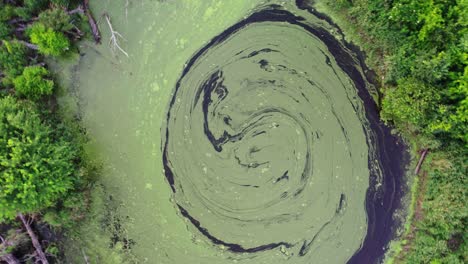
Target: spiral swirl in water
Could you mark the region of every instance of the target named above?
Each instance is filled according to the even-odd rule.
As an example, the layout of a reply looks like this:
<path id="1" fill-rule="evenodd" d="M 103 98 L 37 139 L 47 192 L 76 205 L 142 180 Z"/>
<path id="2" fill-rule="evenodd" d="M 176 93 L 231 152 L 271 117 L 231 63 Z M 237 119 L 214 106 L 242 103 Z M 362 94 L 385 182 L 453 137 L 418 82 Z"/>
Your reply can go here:
<path id="1" fill-rule="evenodd" d="M 324 44 L 330 36 L 288 12 L 273 7 L 256 13 L 225 31 L 197 53 L 187 64 L 177 84 L 168 113 L 163 159 L 166 177 L 172 189 L 174 202 L 191 227 L 214 243 L 233 253 L 261 253 L 274 250 L 287 259 L 292 258 L 306 262 L 322 258 L 322 262 L 343 263 L 353 255 L 363 242 L 367 229 L 367 222 L 365 202 L 370 176 L 368 123 L 361 100 L 355 87 L 356 81 L 349 74 L 360 75 L 358 71 L 351 72 L 353 59 L 337 41 Z M 347 254 L 332 254 L 344 250 Z"/>

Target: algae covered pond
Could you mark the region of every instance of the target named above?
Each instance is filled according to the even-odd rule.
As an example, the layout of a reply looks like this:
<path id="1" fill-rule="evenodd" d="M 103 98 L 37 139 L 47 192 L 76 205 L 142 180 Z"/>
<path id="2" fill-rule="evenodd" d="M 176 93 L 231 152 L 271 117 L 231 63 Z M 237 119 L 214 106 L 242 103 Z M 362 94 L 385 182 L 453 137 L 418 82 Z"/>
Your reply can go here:
<path id="1" fill-rule="evenodd" d="M 342 35 L 332 22 L 300 1 L 143 0 L 139 1 L 94 1 L 92 8 L 96 14 L 108 13 L 114 26 L 126 39 L 121 45 L 128 55 L 111 53 L 108 46 L 85 45 L 74 80 L 83 122 L 104 165 L 101 183 L 119 204 L 117 209 L 128 236 L 132 241 L 131 251 L 141 263 L 374 263 L 382 258 L 394 231 L 393 215 L 400 199 L 401 156 L 402 150 L 397 141 L 380 122 L 371 94 L 375 88 L 367 81 L 365 68 L 355 51 L 342 41 Z M 101 23 L 105 39 L 109 37 L 108 29 Z"/>

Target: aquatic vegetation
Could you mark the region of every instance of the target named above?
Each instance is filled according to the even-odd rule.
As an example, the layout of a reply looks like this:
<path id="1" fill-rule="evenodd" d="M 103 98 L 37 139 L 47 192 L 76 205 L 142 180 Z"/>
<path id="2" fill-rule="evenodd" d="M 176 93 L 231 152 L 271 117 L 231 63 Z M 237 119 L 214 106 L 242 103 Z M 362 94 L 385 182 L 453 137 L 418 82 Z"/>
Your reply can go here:
<path id="1" fill-rule="evenodd" d="M 171 100 L 163 156 L 166 176 L 173 190 L 175 203 L 185 217 L 207 238 L 235 253 L 259 253 L 262 262 L 271 257 L 271 252 L 280 247 L 293 262 L 308 262 L 315 258 L 326 259 L 334 263 L 344 263 L 361 247 L 366 233 L 365 195 L 370 177 L 382 177 L 369 171 L 369 160 L 377 159 L 370 136 L 362 102 L 358 97 L 356 85 L 365 85 L 361 75 L 351 76 L 353 70 L 358 73 L 358 67 L 350 64 L 354 59 L 325 30 L 285 11 L 273 7 L 259 11 L 223 32 L 191 58 L 176 85 L 176 92 Z M 329 254 L 340 248 L 348 248 L 348 254 Z M 180 144 L 185 146 L 181 152 Z"/>
<path id="2" fill-rule="evenodd" d="M 112 198 L 121 203 L 118 213 L 128 218 L 121 222 L 134 242 L 130 249 L 140 261 L 166 263 L 310 263 L 316 258 L 335 263 L 370 263 L 382 257 L 392 234 L 392 218 L 400 196 L 399 177 L 402 173 L 403 151 L 397 140 L 378 119 L 377 108 L 367 88 L 372 90 L 356 53 L 345 44 L 330 21 L 292 1 L 279 5 L 248 1 L 192 1 L 183 3 L 175 1 L 142 1 L 132 3 L 128 10 L 128 23 L 121 4 L 96 3 L 94 13 L 108 13 L 114 26 L 128 41 L 120 43 L 128 55 L 113 52 L 106 47 L 87 48 L 76 67 L 74 87 L 79 91 L 83 118 L 106 164 L 102 183 L 117 194 Z M 103 36 L 110 36 L 109 28 L 103 27 Z"/>

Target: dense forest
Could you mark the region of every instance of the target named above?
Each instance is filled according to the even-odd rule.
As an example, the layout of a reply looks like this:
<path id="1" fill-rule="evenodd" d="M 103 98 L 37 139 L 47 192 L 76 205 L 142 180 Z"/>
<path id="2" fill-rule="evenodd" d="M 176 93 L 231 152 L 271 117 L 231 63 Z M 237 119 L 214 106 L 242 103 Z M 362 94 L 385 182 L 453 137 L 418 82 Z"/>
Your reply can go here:
<path id="1" fill-rule="evenodd" d="M 397 256 L 391 260 L 397 263 L 468 263 L 467 232 L 468 209 L 466 205 L 467 196 L 468 132 L 468 0 L 340 0 L 327 2 L 327 6 L 341 21 L 347 21 L 340 24 L 351 37 L 367 54 L 367 62 L 377 73 L 380 78 L 383 97 L 381 101 L 381 115 L 384 121 L 392 124 L 411 146 L 415 157 L 421 152 L 429 153 L 420 173 L 415 181 L 411 220 L 401 242 L 394 250 Z"/>
<path id="2" fill-rule="evenodd" d="M 55 238 L 60 231 L 73 225 L 75 221 L 84 217 L 88 200 L 88 190 L 91 180 L 90 175 L 93 169 L 87 164 L 82 147 L 87 138 L 75 120 L 66 120 L 59 113 L 56 95 L 59 88 L 47 66 L 46 60 L 65 59 L 77 51 L 75 44 L 77 40 L 86 37 L 86 17 L 82 6 L 67 0 L 1 0 L 0 5 L 0 187 L 0 259 L 8 263 L 16 263 L 27 261 L 45 263 L 59 256 L 59 250 Z"/>

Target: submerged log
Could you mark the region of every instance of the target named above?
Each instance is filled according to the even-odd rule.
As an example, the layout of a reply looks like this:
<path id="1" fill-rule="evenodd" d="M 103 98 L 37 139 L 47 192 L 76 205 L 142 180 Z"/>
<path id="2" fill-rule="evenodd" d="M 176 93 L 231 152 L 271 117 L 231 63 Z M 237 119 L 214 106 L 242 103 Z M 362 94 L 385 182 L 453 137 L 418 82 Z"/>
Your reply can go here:
<path id="1" fill-rule="evenodd" d="M 36 235 L 32 229 L 29 222 L 27 221 L 22 213 L 18 213 L 19 218 L 22 222 L 25 227 L 27 232 L 36 251 L 38 259 L 42 264 L 49 264 L 49 263 L 44 252 L 40 243 Z"/>
<path id="2" fill-rule="evenodd" d="M 84 0 L 83 3 L 84 12 L 88 18 L 88 21 L 92 31 L 93 37 L 97 45 L 101 43 L 101 35 L 99 29 L 95 20 L 90 10 L 89 9 L 89 0 Z"/>

